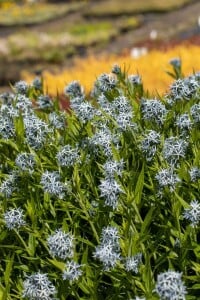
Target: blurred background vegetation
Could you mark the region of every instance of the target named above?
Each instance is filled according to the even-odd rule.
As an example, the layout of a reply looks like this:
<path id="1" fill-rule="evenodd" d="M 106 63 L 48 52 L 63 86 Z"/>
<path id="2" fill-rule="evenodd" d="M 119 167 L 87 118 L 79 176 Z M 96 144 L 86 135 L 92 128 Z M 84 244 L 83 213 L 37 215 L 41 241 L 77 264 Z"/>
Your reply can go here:
<path id="1" fill-rule="evenodd" d="M 109 71 L 115 61 L 130 67 L 131 72 L 140 72 L 145 79 L 148 90 L 155 90 L 155 84 L 161 79 L 161 86 L 157 86 L 159 91 L 163 91 L 168 83 L 167 75 L 161 75 L 167 67 L 167 63 L 171 56 L 182 56 L 186 62 L 185 73 L 200 69 L 200 59 L 198 54 L 200 41 L 200 0 L 170 0 L 166 1 L 154 0 L 75 0 L 50 1 L 34 0 L 8 1 L 0 0 L 0 83 L 1 89 L 22 78 L 30 80 L 37 75 L 44 76 L 46 86 L 52 94 L 62 93 L 64 85 L 71 80 L 79 79 L 84 81 L 89 92 L 91 83 L 100 72 Z M 155 75 L 148 83 L 148 70 Z"/>

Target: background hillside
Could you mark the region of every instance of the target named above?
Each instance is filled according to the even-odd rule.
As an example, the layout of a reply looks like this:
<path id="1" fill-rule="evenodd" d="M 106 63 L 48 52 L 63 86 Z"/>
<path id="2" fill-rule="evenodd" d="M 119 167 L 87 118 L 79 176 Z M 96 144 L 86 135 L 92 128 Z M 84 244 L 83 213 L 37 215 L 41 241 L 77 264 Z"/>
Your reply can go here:
<path id="1" fill-rule="evenodd" d="M 180 0 L 160 1 L 156 0 L 124 1 L 117 0 L 85 1 L 48 1 L 31 0 L 27 1 L 0 1 L 0 65 L 1 69 L 0 84 L 3 88 L 8 85 L 8 82 L 13 83 L 23 76 L 24 72 L 28 72 L 35 76 L 49 72 L 57 75 L 66 71 L 75 64 L 74 59 L 81 58 L 85 59 L 89 56 L 98 57 L 102 55 L 138 58 L 152 49 L 165 50 L 177 44 L 185 42 L 192 44 L 199 45 L 200 21 L 200 2 L 192 0 Z M 175 51 L 174 56 L 181 54 Z"/>

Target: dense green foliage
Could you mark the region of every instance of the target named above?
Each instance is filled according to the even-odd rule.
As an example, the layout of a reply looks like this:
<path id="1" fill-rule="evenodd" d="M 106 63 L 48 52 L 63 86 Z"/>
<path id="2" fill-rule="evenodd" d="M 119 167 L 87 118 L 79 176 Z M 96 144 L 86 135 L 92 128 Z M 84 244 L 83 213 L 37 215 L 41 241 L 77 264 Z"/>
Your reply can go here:
<path id="1" fill-rule="evenodd" d="M 112 74 L 103 74 L 98 77 L 91 95 L 91 99 L 87 100 L 79 83 L 74 81 L 66 87 L 65 93 L 70 97 L 71 110 L 63 112 L 59 110 L 58 100 L 53 100 L 43 94 L 42 83 L 38 78 L 30 85 L 19 81 L 13 88 L 13 93 L 1 94 L 0 125 L 0 161 L 1 165 L 0 206 L 0 300 L 19 299 L 72 299 L 198 299 L 200 287 L 199 281 L 200 271 L 199 231 L 200 211 L 199 195 L 200 171 L 199 161 L 200 135 L 200 73 L 182 79 L 180 62 L 172 59 L 175 80 L 170 87 L 169 92 L 164 98 L 150 99 L 143 87 L 140 77 L 136 75 L 129 76 L 117 65 L 113 67 Z"/>

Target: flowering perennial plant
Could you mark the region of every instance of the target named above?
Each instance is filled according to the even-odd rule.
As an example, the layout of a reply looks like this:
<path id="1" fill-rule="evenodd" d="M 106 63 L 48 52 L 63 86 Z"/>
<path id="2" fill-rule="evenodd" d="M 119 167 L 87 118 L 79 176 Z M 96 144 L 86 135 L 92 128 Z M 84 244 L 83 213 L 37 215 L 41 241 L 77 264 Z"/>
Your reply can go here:
<path id="1" fill-rule="evenodd" d="M 198 224 L 200 220 L 200 204 L 197 200 L 193 200 L 190 204 L 190 208 L 185 209 L 183 214 L 184 218 L 190 221 L 192 227 L 196 227 Z"/>
<path id="2" fill-rule="evenodd" d="M 56 290 L 55 288 L 48 278 L 47 274 L 43 274 L 39 272 L 37 273 L 36 273 L 27 277 L 25 281 L 23 283 L 23 292 L 22 297 L 27 299 L 36 300 L 48 300 L 53 299 L 52 296 L 54 296 L 56 294 Z"/>
<path id="3" fill-rule="evenodd" d="M 72 235 L 68 233 L 63 232 L 61 229 L 55 231 L 55 233 L 48 237 L 47 241 L 49 249 L 49 251 L 53 257 L 58 257 L 61 259 L 71 258 L 73 255 L 73 247 L 74 249 L 73 241 L 74 239 Z"/>
<path id="4" fill-rule="evenodd" d="M 73 261 L 70 261 L 66 263 L 65 269 L 62 276 L 64 280 L 74 281 L 79 279 L 78 278 L 83 274 L 83 273 L 81 269 L 79 268 L 82 266 L 77 263 Z"/>
<path id="5" fill-rule="evenodd" d="M 20 227 L 25 225 L 24 214 L 21 208 L 14 209 L 16 208 L 8 210 L 4 213 L 4 218 L 5 224 L 8 229 L 19 229 Z"/>
<path id="6" fill-rule="evenodd" d="M 154 99 L 145 91 L 140 75 L 128 75 L 124 69 L 117 65 L 113 67 L 112 74 L 103 73 L 97 79 L 90 95 L 84 94 L 84 90 L 78 81 L 73 81 L 65 88 L 66 102 L 70 100 L 67 111 L 60 111 L 58 99 L 54 99 L 44 93 L 42 80 L 38 78 L 30 84 L 22 81 L 15 84 L 12 92 L 0 95 L 0 258 L 0 299 L 48 300 L 52 299 L 65 300 L 95 299 L 120 300 L 128 299 L 165 300 L 195 300 L 199 298 L 199 281 L 200 259 L 199 245 L 200 227 L 200 201 L 199 197 L 200 179 L 200 137 L 199 133 L 200 109 L 200 78 L 199 73 L 183 78 L 180 60 L 172 60 L 170 64 L 174 71 L 174 80 L 165 96 Z"/>
<path id="7" fill-rule="evenodd" d="M 181 278 L 182 274 L 181 273 L 170 270 L 169 271 L 159 274 L 157 278 L 156 289 L 155 289 L 158 294 L 160 297 L 160 299 L 167 300 L 182 300 L 186 299 L 185 296 L 187 292 L 186 293 L 186 288 Z"/>
<path id="8" fill-rule="evenodd" d="M 100 245 L 97 246 L 93 255 L 94 257 L 99 259 L 103 264 L 105 270 L 109 271 L 112 267 L 113 269 L 117 263 L 120 259 L 120 250 L 119 239 L 118 230 L 115 228 L 108 226 L 110 227 L 103 228 L 101 237 L 101 241 Z"/>

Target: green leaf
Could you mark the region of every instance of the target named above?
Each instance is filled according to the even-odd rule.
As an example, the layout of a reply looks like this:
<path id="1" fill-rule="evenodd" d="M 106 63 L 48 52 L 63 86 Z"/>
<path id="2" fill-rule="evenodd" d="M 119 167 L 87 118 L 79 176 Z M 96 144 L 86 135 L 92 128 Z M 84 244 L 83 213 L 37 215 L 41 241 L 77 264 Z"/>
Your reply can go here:
<path id="1" fill-rule="evenodd" d="M 9 257 L 6 265 L 6 269 L 4 275 L 5 288 L 3 294 L 3 296 L 1 300 L 6 300 L 8 299 L 8 295 L 10 288 L 10 278 L 12 271 L 13 264 L 15 253 L 13 253 L 13 254 L 10 258 Z"/>
<path id="2" fill-rule="evenodd" d="M 63 271 L 65 268 L 65 263 L 58 261 L 54 259 L 51 259 L 47 258 L 47 259 L 52 265 L 58 269 L 63 272 Z"/>
<path id="3" fill-rule="evenodd" d="M 139 205 L 141 201 L 142 194 L 144 183 L 144 165 L 143 163 L 142 169 L 139 175 L 136 186 L 135 191 L 135 196 L 134 196 L 136 204 Z"/>
<path id="4" fill-rule="evenodd" d="M 144 220 L 142 224 L 141 230 L 141 234 L 142 234 L 146 233 L 144 232 L 148 230 L 148 226 L 151 224 L 152 220 L 152 216 L 154 212 L 155 208 L 156 207 L 151 207 L 147 214 L 146 215 Z"/>
<path id="5" fill-rule="evenodd" d="M 181 197 L 175 192 L 175 195 L 176 197 L 184 208 L 189 208 L 189 204 Z"/>

